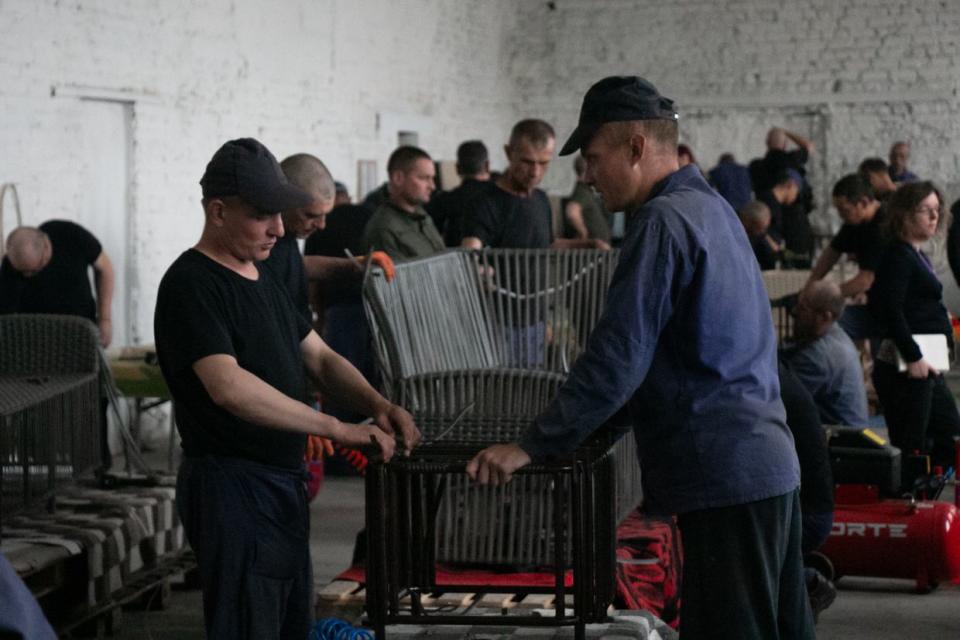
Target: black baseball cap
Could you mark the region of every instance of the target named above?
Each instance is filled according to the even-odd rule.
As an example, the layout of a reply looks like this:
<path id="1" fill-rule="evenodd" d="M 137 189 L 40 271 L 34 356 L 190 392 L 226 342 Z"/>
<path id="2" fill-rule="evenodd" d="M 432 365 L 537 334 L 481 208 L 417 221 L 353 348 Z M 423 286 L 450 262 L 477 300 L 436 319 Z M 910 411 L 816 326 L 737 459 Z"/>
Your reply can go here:
<path id="1" fill-rule="evenodd" d="M 260 142 L 252 138 L 242 138 L 229 141 L 219 148 L 208 164 L 200 182 L 204 198 L 238 196 L 261 211 L 275 213 L 309 205 L 314 200 L 310 194 L 289 183 L 274 155 Z"/>
<path id="2" fill-rule="evenodd" d="M 672 100 L 661 95 L 651 82 L 638 76 L 610 76 L 595 83 L 586 93 L 581 108 L 578 125 L 563 146 L 559 155 L 568 155 L 575 152 L 589 142 L 600 126 L 608 122 L 660 119 L 678 120 L 678 116 Z"/>

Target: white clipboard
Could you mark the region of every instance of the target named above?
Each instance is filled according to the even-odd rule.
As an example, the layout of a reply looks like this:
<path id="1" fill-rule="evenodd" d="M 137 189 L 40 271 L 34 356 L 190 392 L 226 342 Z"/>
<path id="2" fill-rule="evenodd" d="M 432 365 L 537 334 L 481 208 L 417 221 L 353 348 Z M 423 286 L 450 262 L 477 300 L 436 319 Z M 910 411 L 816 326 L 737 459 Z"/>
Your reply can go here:
<path id="1" fill-rule="evenodd" d="M 950 355 L 946 335 L 942 334 L 914 334 L 912 337 L 919 347 L 922 355 L 921 357 L 935 369 L 939 372 L 949 371 L 950 367 Z M 897 365 L 900 372 L 907 371 L 907 364 L 898 351 L 897 356 Z"/>

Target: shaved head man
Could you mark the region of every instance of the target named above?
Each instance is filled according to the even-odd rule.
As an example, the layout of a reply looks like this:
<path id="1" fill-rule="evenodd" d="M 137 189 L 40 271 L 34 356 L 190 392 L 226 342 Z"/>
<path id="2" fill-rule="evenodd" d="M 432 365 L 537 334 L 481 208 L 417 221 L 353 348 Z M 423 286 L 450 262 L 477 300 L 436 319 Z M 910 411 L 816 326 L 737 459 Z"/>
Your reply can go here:
<path id="1" fill-rule="evenodd" d="M 301 315 L 309 322 L 314 318 L 309 302 L 308 282 L 323 283 L 337 282 L 359 287 L 359 280 L 362 270 L 355 262 L 344 257 L 302 256 L 297 241 L 307 238 L 315 231 L 325 228 L 327 216 L 333 208 L 336 196 L 336 184 L 326 166 L 315 156 L 305 153 L 298 153 L 284 159 L 279 165 L 288 182 L 310 196 L 306 203 L 282 211 L 281 216 L 284 232 L 277 240 L 264 264 L 272 270 L 287 290 Z M 393 269 L 387 256 L 381 255 L 373 259 L 378 266 Z"/>
<path id="2" fill-rule="evenodd" d="M 19 227 L 11 232 L 7 240 L 7 253 L 0 264 L 0 314 L 25 313 L 68 315 L 83 317 L 96 324 L 99 331 L 101 347 L 109 346 L 113 338 L 112 303 L 114 284 L 114 272 L 112 263 L 98 240 L 88 230 L 73 222 L 62 220 L 51 220 L 37 227 Z M 113 462 L 107 435 L 106 405 L 101 403 L 100 422 L 100 443 L 101 469 L 108 470 Z M 89 274 L 93 270 L 95 295 L 91 289 Z"/>
<path id="3" fill-rule="evenodd" d="M 50 250 L 49 239 L 46 235 L 38 229 L 31 227 L 20 227 L 11 232 L 6 242 L 7 252 L 6 256 L 12 267 L 27 277 L 33 276 L 46 264 Z"/>
<path id="4" fill-rule="evenodd" d="M 0 313 L 44 313 L 82 316 L 97 324 L 100 334 L 101 344 L 105 347 L 111 343 L 113 330 L 111 317 L 114 277 L 112 263 L 99 242 L 90 232 L 76 223 L 53 219 L 37 228 L 24 226 L 13 230 L 7 238 L 7 252 L 0 266 Z M 96 297 L 90 287 L 88 273 L 93 268 Z"/>
<path id="5" fill-rule="evenodd" d="M 816 402 L 823 423 L 856 426 L 866 425 L 868 418 L 867 399 L 859 353 L 850 338 L 837 323 L 844 313 L 846 299 L 839 285 L 829 280 L 817 280 L 810 284 L 793 309 L 795 320 L 795 342 L 783 349 L 783 358 Z"/>
<path id="6" fill-rule="evenodd" d="M 336 185 L 326 166 L 317 157 L 304 153 L 298 153 L 284 159 L 280 164 L 281 168 L 289 181 L 311 196 L 312 200 L 305 206 L 283 212 L 283 221 L 287 233 L 303 239 L 310 235 L 315 229 L 324 229 L 326 216 L 333 208 L 336 195 Z"/>
<path id="7" fill-rule="evenodd" d="M 335 196 L 335 187 L 333 179 L 326 167 L 318 158 L 306 153 L 299 153 L 284 159 L 280 166 L 288 181 L 310 197 L 305 203 L 282 211 L 281 217 L 284 233 L 278 239 L 264 263 L 271 268 L 286 288 L 299 312 L 308 322 L 312 320 L 312 312 L 309 306 L 307 280 L 328 275 L 322 271 L 310 273 L 306 267 L 296 239 L 306 239 L 314 230 L 324 228 L 327 214 L 332 210 Z M 350 262 L 344 259 L 340 267 L 347 270 L 352 270 Z"/>
<path id="8" fill-rule="evenodd" d="M 803 178 L 806 174 L 805 167 L 809 159 L 815 152 L 815 146 L 812 141 L 795 132 L 779 127 L 773 127 L 767 132 L 765 156 L 750 161 L 748 169 L 753 190 L 756 198 L 765 202 L 771 209 L 772 218 L 771 235 L 784 243 L 786 249 L 797 256 L 806 256 L 813 251 L 813 232 L 807 215 L 813 209 L 812 190 Z M 799 178 L 799 191 L 787 201 L 781 200 L 774 202 L 769 192 L 779 186 L 783 188 L 783 175 L 790 170 Z M 806 264 L 807 257 L 797 257 L 797 264 Z"/>

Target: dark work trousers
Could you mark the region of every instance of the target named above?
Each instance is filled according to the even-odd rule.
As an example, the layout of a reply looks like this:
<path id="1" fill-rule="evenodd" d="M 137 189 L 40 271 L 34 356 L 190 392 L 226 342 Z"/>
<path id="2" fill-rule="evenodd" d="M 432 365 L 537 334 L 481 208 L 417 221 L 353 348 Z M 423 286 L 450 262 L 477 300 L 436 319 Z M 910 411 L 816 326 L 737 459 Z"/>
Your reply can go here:
<path id="1" fill-rule="evenodd" d="M 804 556 L 816 550 L 825 543 L 831 531 L 833 522 L 833 512 L 808 512 L 801 509 L 802 513 L 802 526 L 801 549 Z"/>
<path id="2" fill-rule="evenodd" d="M 308 636 L 313 619 L 312 604 L 313 581 L 309 547 L 309 516 L 302 471 L 291 471 L 228 457 L 206 456 L 200 458 L 184 458 L 179 472 L 177 484 L 177 507 L 189 542 L 197 558 L 202 587 L 206 633 L 211 640 L 304 640 Z"/>
<path id="3" fill-rule="evenodd" d="M 361 301 L 332 304 L 326 307 L 324 314 L 324 325 L 323 338 L 329 347 L 345 358 L 359 370 L 364 378 L 376 386 L 376 372 L 370 331 Z M 323 411 L 341 420 L 349 422 L 358 422 L 366 417 L 344 406 L 337 406 L 334 401 L 324 398 Z"/>
<path id="4" fill-rule="evenodd" d="M 960 434 L 960 413 L 942 374 L 922 379 L 911 379 L 904 373 L 899 373 L 894 365 L 878 360 L 874 366 L 873 378 L 878 397 L 883 407 L 890 442 L 901 450 L 902 456 L 906 457 L 916 450 L 924 454 L 930 454 L 932 465 L 941 465 L 945 470 L 955 463 L 955 440 Z M 903 477 L 902 489 L 910 490 L 916 478 Z M 904 471 L 909 474 L 909 465 L 904 465 Z"/>
<path id="5" fill-rule="evenodd" d="M 814 624 L 806 590 L 801 554 L 801 516 L 798 490 L 777 497 L 735 506 L 701 510 L 680 515 L 678 519 L 684 554 L 681 595 L 680 635 L 683 640 L 711 639 L 776 640 L 815 639 Z"/>

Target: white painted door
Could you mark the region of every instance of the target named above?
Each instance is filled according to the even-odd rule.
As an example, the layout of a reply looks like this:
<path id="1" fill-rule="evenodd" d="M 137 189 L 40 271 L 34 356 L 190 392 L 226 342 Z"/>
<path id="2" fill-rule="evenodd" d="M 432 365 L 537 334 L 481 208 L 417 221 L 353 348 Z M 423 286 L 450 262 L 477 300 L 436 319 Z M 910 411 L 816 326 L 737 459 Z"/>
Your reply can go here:
<path id="1" fill-rule="evenodd" d="M 132 118 L 132 107 L 129 103 L 82 99 L 80 103 L 82 111 L 82 129 L 80 134 L 86 160 L 79 168 L 82 187 L 75 220 L 98 238 L 114 266 L 115 284 L 112 306 L 113 347 L 130 344 L 128 256 L 130 185 L 130 150 Z"/>

